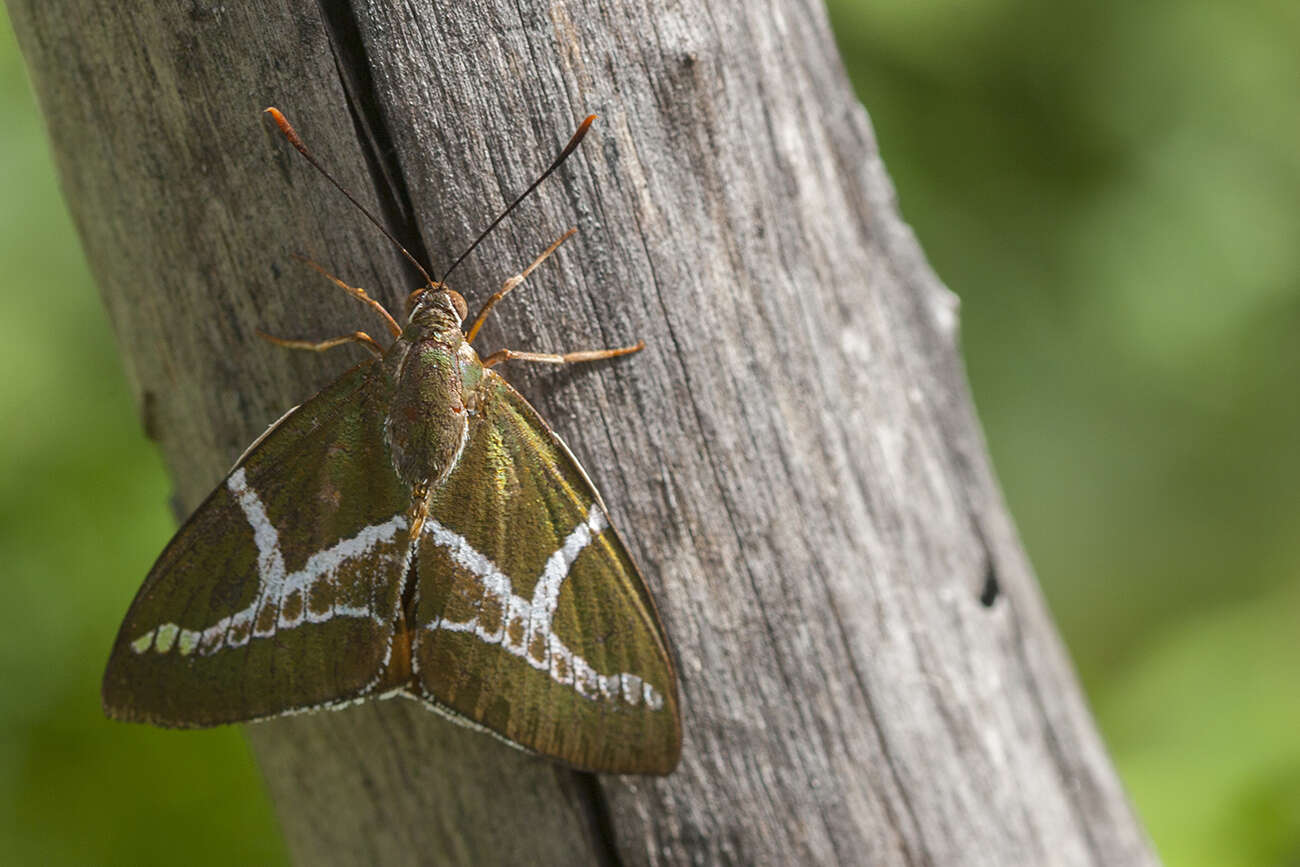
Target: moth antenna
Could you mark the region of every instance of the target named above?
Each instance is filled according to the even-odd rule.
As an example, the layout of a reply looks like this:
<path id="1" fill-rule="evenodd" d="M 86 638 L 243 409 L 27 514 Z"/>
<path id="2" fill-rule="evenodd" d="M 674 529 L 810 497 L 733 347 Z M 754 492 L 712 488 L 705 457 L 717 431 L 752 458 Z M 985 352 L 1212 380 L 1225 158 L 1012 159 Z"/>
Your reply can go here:
<path id="1" fill-rule="evenodd" d="M 271 115 L 278 128 L 289 142 L 317 171 L 337 189 L 374 225 L 396 246 L 405 257 L 421 274 L 431 286 L 434 282 L 426 269 L 404 246 L 387 227 L 332 176 L 316 159 L 308 150 L 294 129 L 282 113 L 276 107 L 268 107 L 263 111 Z"/>
<path id="2" fill-rule="evenodd" d="M 446 271 L 439 282 L 444 283 L 453 271 L 506 216 L 529 195 L 574 152 L 583 139 L 597 115 L 593 114 L 585 118 L 564 148 L 553 162 L 528 188 L 506 207 Z"/>

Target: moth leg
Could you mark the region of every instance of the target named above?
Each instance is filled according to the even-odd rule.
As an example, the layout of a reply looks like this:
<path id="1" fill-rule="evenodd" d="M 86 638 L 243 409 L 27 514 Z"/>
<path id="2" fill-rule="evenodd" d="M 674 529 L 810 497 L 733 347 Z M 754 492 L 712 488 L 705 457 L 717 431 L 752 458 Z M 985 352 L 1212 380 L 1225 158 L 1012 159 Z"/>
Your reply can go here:
<path id="1" fill-rule="evenodd" d="M 276 337 L 258 330 L 257 334 L 267 341 L 284 348 L 306 350 L 320 352 L 342 345 L 350 343 L 358 343 L 377 357 L 382 357 L 383 349 L 380 344 L 364 332 L 358 331 L 351 334 L 317 342 L 304 340 L 295 340 Z"/>
<path id="2" fill-rule="evenodd" d="M 387 327 L 394 338 L 401 335 L 402 329 L 396 321 L 382 304 L 378 300 L 371 297 L 364 289 L 352 286 L 331 274 L 316 262 L 300 254 L 294 253 L 295 258 L 311 267 L 336 285 L 373 309 L 384 319 Z"/>
<path id="3" fill-rule="evenodd" d="M 470 328 L 466 333 L 466 343 L 472 343 L 485 321 L 492 308 L 508 294 L 516 288 L 565 241 L 578 231 L 576 227 L 572 227 L 537 257 L 526 269 L 506 280 L 501 289 L 488 298 L 478 312 Z"/>
<path id="4" fill-rule="evenodd" d="M 507 349 L 500 350 L 483 359 L 482 363 L 485 369 L 509 360 L 518 360 L 537 363 L 543 363 L 559 365 L 594 361 L 631 354 L 644 349 L 644 341 L 639 341 L 635 345 L 624 347 L 580 351 L 558 354 L 518 351 Z"/>

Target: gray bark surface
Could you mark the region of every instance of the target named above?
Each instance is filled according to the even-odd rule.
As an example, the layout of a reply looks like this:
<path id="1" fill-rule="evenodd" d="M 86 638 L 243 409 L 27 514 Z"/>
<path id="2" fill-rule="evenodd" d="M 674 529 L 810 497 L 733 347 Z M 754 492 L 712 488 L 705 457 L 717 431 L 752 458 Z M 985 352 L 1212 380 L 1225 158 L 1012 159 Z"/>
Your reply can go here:
<path id="1" fill-rule="evenodd" d="M 397 310 L 418 282 L 396 252 L 276 134 L 260 110 L 277 104 L 339 180 L 384 214 L 410 248 L 442 269 L 548 161 L 587 112 L 602 115 L 580 152 L 458 269 L 453 281 L 472 308 L 572 223 L 581 231 L 496 313 L 478 347 L 553 351 L 647 341 L 637 357 L 558 371 L 514 364 L 503 371 L 568 442 L 595 479 L 654 592 L 679 659 L 686 737 L 682 766 L 669 778 L 593 777 L 529 757 L 398 700 L 248 727 L 296 861 L 305 864 L 1151 864 L 1155 859 L 1108 760 L 993 478 L 959 358 L 956 299 L 937 281 L 900 216 L 864 110 L 854 99 L 817 0 L 776 0 L 756 5 L 565 2 L 241 3 L 8 0 L 46 118 L 68 201 L 115 328 L 143 421 L 171 467 L 182 512 L 192 509 L 263 427 L 363 356 L 353 347 L 318 356 L 270 347 L 253 330 L 303 338 L 383 329 L 372 315 L 290 258 L 300 250 Z"/>

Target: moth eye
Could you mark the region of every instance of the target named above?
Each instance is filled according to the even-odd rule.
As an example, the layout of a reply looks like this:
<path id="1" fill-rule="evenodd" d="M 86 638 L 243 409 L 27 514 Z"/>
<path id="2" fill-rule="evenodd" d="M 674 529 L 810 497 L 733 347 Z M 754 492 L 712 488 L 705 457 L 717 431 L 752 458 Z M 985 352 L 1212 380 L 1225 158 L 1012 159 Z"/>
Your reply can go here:
<path id="1" fill-rule="evenodd" d="M 467 304 L 463 297 L 456 291 L 447 289 L 446 291 L 459 318 L 463 321 L 467 315 Z"/>
<path id="2" fill-rule="evenodd" d="M 427 287 L 422 287 L 416 289 L 409 294 L 406 303 L 406 312 L 408 319 L 413 312 L 423 294 L 427 291 Z"/>

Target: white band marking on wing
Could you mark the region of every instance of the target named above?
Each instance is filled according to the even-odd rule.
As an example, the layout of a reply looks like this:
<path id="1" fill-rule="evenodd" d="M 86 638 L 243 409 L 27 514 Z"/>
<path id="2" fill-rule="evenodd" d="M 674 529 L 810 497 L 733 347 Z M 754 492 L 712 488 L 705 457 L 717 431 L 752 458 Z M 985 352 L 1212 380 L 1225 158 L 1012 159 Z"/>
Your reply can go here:
<path id="1" fill-rule="evenodd" d="M 251 604 L 199 631 L 166 622 L 140 635 L 128 645 L 135 653 L 176 651 L 185 656 L 197 651 L 207 655 L 310 622 L 323 623 L 337 617 L 370 618 L 383 626 L 385 616 L 366 606 L 345 605 L 336 600 L 331 609 L 317 614 L 308 603 L 308 593 L 322 581 L 332 581 L 342 566 L 390 542 L 408 528 L 405 514 L 399 513 L 383 523 L 364 527 L 356 534 L 310 556 L 302 569 L 288 574 L 280 547 L 280 535 L 257 492 L 247 484 L 245 469 L 241 466 L 227 478 L 227 487 L 236 498 L 253 532 L 258 554 L 258 587 Z M 514 593 L 511 580 L 463 537 L 428 517 L 423 531 L 457 563 L 477 577 L 485 595 L 495 598 L 504 613 L 498 629 L 488 633 L 474 618 L 466 622 L 440 621 L 429 624 L 426 629 L 469 633 L 490 644 L 498 645 L 591 700 L 619 698 L 630 704 L 644 703 L 655 711 L 663 707 L 663 696 L 636 674 L 601 675 L 584 658 L 572 652 L 551 628 L 562 586 L 579 554 L 608 526 L 603 512 L 593 503 L 586 517 L 546 561 L 530 601 Z M 259 614 L 269 605 L 278 607 L 293 592 L 302 594 L 294 618 L 279 610 L 271 628 L 258 628 Z M 520 641 L 510 638 L 510 624 L 523 623 Z M 527 651 L 534 645 L 542 648 L 541 659 Z"/>
<path id="2" fill-rule="evenodd" d="M 606 526 L 606 520 L 600 508 L 593 503 L 584 522 L 580 523 L 568 536 L 563 545 L 549 557 L 535 586 L 530 609 L 529 634 L 549 635 L 554 612 L 557 606 L 561 586 L 578 556 Z"/>
<path id="3" fill-rule="evenodd" d="M 237 500 L 252 530 L 258 553 L 258 587 L 249 605 L 201 630 L 184 629 L 173 623 L 164 623 L 135 639 L 130 646 L 138 654 L 152 649 L 163 654 L 175 647 L 180 654 L 188 655 L 196 650 L 202 655 L 210 655 L 224 648 L 244 646 L 254 637 L 268 637 L 283 629 L 291 629 L 305 622 L 324 623 L 336 617 L 369 618 L 385 626 L 387 613 L 374 611 L 367 605 L 347 605 L 337 600 L 341 588 L 335 587 L 335 601 L 331 608 L 317 613 L 309 605 L 309 594 L 320 582 L 333 582 L 340 568 L 349 562 L 372 553 L 378 546 L 392 542 L 408 526 L 405 515 L 400 513 L 380 524 L 364 527 L 353 536 L 311 555 L 300 570 L 287 574 L 280 546 L 280 533 L 271 521 L 259 494 L 248 485 L 244 468 L 240 467 L 227 478 L 227 487 Z M 283 601 L 294 592 L 301 594 L 296 613 L 290 618 L 282 608 Z M 269 605 L 278 609 L 270 628 L 260 628 L 257 623 L 261 614 Z M 380 555 L 387 560 L 396 560 L 396 555 Z"/>
<path id="4" fill-rule="evenodd" d="M 471 634 L 488 644 L 497 645 L 539 670 L 546 671 L 556 682 L 570 686 L 581 695 L 591 700 L 619 698 L 630 704 L 644 703 L 654 711 L 663 708 L 663 696 L 636 674 L 601 675 L 582 657 L 571 651 L 551 628 L 562 585 L 578 556 L 607 525 L 603 512 L 593 503 L 585 520 L 570 533 L 561 547 L 549 557 L 535 586 L 532 601 L 513 593 L 512 582 L 492 561 L 475 549 L 465 538 L 429 517 L 423 531 L 434 543 L 446 549 L 452 560 L 478 578 L 484 597 L 491 597 L 503 612 L 499 627 L 489 633 L 476 618 L 461 622 L 441 620 L 426 625 L 429 631 L 443 630 Z M 511 639 L 509 626 L 518 623 L 523 625 L 518 641 Z M 540 659 L 528 650 L 534 645 L 543 648 Z"/>

